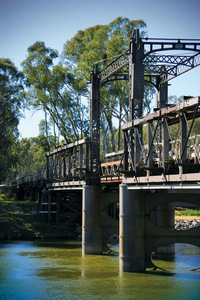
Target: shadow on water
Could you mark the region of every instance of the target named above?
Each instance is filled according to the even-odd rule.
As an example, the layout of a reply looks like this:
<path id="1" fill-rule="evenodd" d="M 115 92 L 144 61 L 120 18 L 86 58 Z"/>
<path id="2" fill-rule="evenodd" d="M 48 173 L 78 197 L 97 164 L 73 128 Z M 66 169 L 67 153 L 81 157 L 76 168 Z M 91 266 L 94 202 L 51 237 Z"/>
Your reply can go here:
<path id="1" fill-rule="evenodd" d="M 177 276 L 181 277 L 181 273 L 184 276 L 185 273 L 189 273 L 192 277 L 195 272 L 198 276 L 200 272 L 200 248 L 194 245 L 177 243 L 175 246 L 175 254 L 166 254 L 152 253 L 151 260 L 155 267 L 149 268 L 145 270 L 147 274 L 167 276 Z M 105 254 L 110 255 L 119 255 L 119 244 L 114 243 L 112 244 L 107 244 L 110 250 Z"/>
<path id="2" fill-rule="evenodd" d="M 44 240 L 42 241 L 36 242 L 37 247 L 48 247 L 62 249 L 80 249 L 81 247 L 81 242 L 79 241 L 70 241 L 54 240 Z"/>
<path id="3" fill-rule="evenodd" d="M 81 247 L 81 242 L 79 241 L 69 241 L 50 239 L 52 240 L 40 240 L 34 241 L 36 240 L 30 241 L 0 241 L 0 247 L 6 248 L 10 247 L 11 248 L 24 248 L 22 249 L 29 247 L 31 244 L 31 247 L 41 247 L 41 248 L 45 247 L 61 249 L 80 249 Z"/>
<path id="4" fill-rule="evenodd" d="M 162 269 L 169 273 L 176 275 L 177 274 L 183 274 L 188 272 L 192 274 L 193 273 L 195 273 L 195 271 L 199 273 L 200 269 L 200 248 L 196 246 L 188 244 L 176 243 L 175 246 L 175 251 L 174 255 L 170 254 L 171 255 L 153 253 L 151 258 L 152 262 L 158 269 Z"/>

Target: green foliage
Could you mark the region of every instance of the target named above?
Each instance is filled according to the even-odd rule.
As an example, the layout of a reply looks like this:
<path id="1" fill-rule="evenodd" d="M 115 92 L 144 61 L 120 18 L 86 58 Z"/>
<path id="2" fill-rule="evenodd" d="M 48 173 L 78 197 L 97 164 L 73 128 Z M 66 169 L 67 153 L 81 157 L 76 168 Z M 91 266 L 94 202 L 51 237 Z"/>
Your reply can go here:
<path id="1" fill-rule="evenodd" d="M 130 37 L 132 36 L 133 30 L 136 27 L 142 29 L 146 27 L 146 24 L 141 20 L 130 20 L 127 18 L 118 17 L 118 18 L 111 22 L 107 25 L 98 25 L 82 30 L 78 31 L 76 35 L 70 40 L 65 43 L 64 48 L 64 57 L 69 65 L 75 67 L 75 72 L 77 76 L 82 78 L 87 82 L 90 77 L 90 73 L 92 69 L 95 62 L 100 61 L 99 67 L 101 67 L 108 63 L 110 58 L 114 56 L 122 53 L 128 49 Z M 140 33 L 144 36 L 144 30 Z"/>
<path id="2" fill-rule="evenodd" d="M 200 210 L 186 209 L 188 210 L 176 211 L 176 215 L 181 216 L 200 216 Z"/>
<path id="3" fill-rule="evenodd" d="M 9 214 L 11 215 L 16 213 L 16 211 L 20 212 L 21 214 L 30 212 L 35 206 L 35 202 L 30 201 L 26 200 L 20 201 L 16 199 L 16 195 L 15 192 L 14 192 L 9 189 L 2 190 L 1 188 L 0 193 L 0 208 L 3 209 L 4 214 Z M 18 215 L 19 217 L 19 212 Z"/>
<path id="4" fill-rule="evenodd" d="M 50 144 L 48 133 L 49 131 L 49 126 L 53 127 L 54 135 L 57 134 L 55 128 L 57 128 L 64 139 L 66 143 L 68 143 L 73 140 L 82 137 L 87 136 L 88 132 L 88 122 L 86 118 L 83 117 L 87 115 L 86 107 L 81 104 L 80 99 L 80 87 L 75 75 L 71 72 L 71 68 L 60 63 L 56 65 L 54 60 L 58 57 L 58 52 L 45 46 L 44 42 L 37 42 L 28 48 L 28 58 L 22 63 L 24 74 L 26 75 L 28 91 L 25 96 L 27 97 L 27 103 L 36 109 L 42 109 L 45 113 L 45 124 L 46 128 L 43 132 L 47 139 L 48 144 Z"/>
<path id="5" fill-rule="evenodd" d="M 17 141 L 19 133 L 18 132 L 18 125 L 20 116 L 20 108 L 22 108 L 23 103 L 20 94 L 23 89 L 23 76 L 17 69 L 13 63 L 8 59 L 2 58 L 0 61 L 0 129 L 1 127 L 0 134 L 0 182 L 5 180 L 10 169 L 15 163 L 16 159 L 15 146 L 15 142 Z"/>
<path id="6" fill-rule="evenodd" d="M 29 138 L 25 138 L 18 142 L 17 146 L 18 152 L 18 162 L 15 169 L 13 171 L 13 177 L 17 177 L 18 178 L 36 173 L 44 169 L 46 165 L 46 159 L 45 154 L 48 150 L 48 148 L 46 144 L 45 145 L 45 140 L 44 136 L 37 136 L 39 137 Z"/>
<path id="7" fill-rule="evenodd" d="M 141 36 L 145 36 L 146 23 L 142 20 L 130 20 L 127 18 L 118 17 L 107 25 L 99 25 L 78 31 L 76 35 L 70 40 L 65 43 L 63 53 L 64 59 L 67 65 L 73 67 L 73 71 L 75 75 L 82 83 L 84 87 L 89 80 L 91 71 L 94 63 L 98 62 L 99 69 L 103 68 L 113 60 L 113 58 L 123 53 L 128 50 L 131 36 L 135 27 L 139 28 Z M 101 88 L 101 124 L 103 143 L 103 153 L 121 150 L 121 134 L 117 135 L 117 140 L 115 133 L 116 120 L 118 120 L 118 128 L 121 129 L 122 123 L 126 122 L 129 109 L 129 84 L 125 81 L 119 82 L 109 82 Z M 144 107 L 148 108 L 152 99 L 152 95 L 154 91 L 151 86 L 145 86 L 145 98 Z"/>
<path id="8" fill-rule="evenodd" d="M 1 192 L 3 191 L 0 190 L 0 201 L 4 201 L 5 199 L 5 194 Z"/>

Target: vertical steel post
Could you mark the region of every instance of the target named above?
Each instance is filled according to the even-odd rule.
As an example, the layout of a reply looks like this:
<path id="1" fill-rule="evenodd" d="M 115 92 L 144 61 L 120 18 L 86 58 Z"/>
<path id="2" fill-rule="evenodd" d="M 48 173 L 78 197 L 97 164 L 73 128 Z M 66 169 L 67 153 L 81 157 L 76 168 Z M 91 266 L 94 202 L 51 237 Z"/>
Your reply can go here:
<path id="1" fill-rule="evenodd" d="M 83 175 L 83 145 L 82 143 L 79 147 L 79 178 L 82 179 Z"/>
<path id="2" fill-rule="evenodd" d="M 129 68 L 129 90 L 130 88 L 129 97 L 130 114 L 129 117 L 130 121 L 141 117 L 143 113 L 143 108 L 144 86 L 144 67 L 143 63 L 144 53 L 144 45 L 139 35 L 139 29 L 134 29 L 133 36 L 130 43 L 130 47 Z M 140 151 L 139 150 L 140 146 L 139 143 L 139 139 L 133 129 L 131 135 L 131 139 L 132 139 L 131 143 L 134 144 L 134 168 L 136 171 L 136 166 L 139 161 L 139 155 Z M 142 138 L 142 127 L 138 127 L 138 132 Z"/>
<path id="3" fill-rule="evenodd" d="M 180 160 L 182 157 L 182 159 L 181 163 L 185 161 L 187 157 L 187 148 L 185 146 L 186 141 L 187 137 L 187 124 L 185 119 L 183 115 L 181 115 L 180 118 Z"/>
<path id="4" fill-rule="evenodd" d="M 148 157 L 147 166 L 150 170 L 153 166 L 153 143 L 152 138 L 153 140 L 152 130 L 153 124 L 152 126 L 152 121 L 147 123 L 147 141 Z M 147 173 L 150 177 L 151 174 L 151 171 L 149 170 L 148 169 Z"/>
<path id="5" fill-rule="evenodd" d="M 142 62 L 143 62 L 144 54 L 144 45 L 140 37 L 139 36 L 139 29 L 134 29 L 133 37 L 132 37 L 130 45 L 129 71 L 130 94 L 129 98 L 130 112 L 130 120 L 141 117 L 142 116 L 143 108 L 144 86 L 144 66 Z"/>
<path id="6" fill-rule="evenodd" d="M 123 147 L 124 151 L 123 162 L 123 168 L 124 174 L 127 170 L 128 172 L 128 150 L 127 139 L 126 141 L 127 137 L 126 135 L 129 134 L 125 131 L 123 131 L 123 143 L 124 143 Z"/>
<path id="7" fill-rule="evenodd" d="M 163 118 L 162 129 L 162 165 L 165 170 L 166 166 L 166 161 L 169 160 L 169 135 L 167 125 L 167 119 Z"/>
<path id="8" fill-rule="evenodd" d="M 163 123 L 158 127 L 157 136 L 159 144 L 162 145 L 160 149 L 159 147 L 159 162 L 162 167 L 165 168 L 165 164 L 164 160 L 168 160 L 168 156 L 167 152 L 169 151 L 169 146 L 168 131 L 166 125 L 165 120 L 163 120 Z M 167 79 L 167 74 L 162 75 L 162 76 L 157 78 L 157 86 L 158 90 L 157 97 L 157 108 L 161 109 L 162 108 L 168 103 L 168 82 L 166 82 L 162 83 L 162 80 Z M 164 65 L 163 68 L 165 69 Z"/>
<path id="9" fill-rule="evenodd" d="M 165 74 L 161 77 L 158 77 L 157 80 L 157 86 L 158 90 L 157 97 L 157 108 L 163 108 L 168 102 L 168 82 L 161 83 L 163 82 L 161 81 L 168 78 L 167 74 Z"/>
<path id="10" fill-rule="evenodd" d="M 63 164 L 62 175 L 63 179 L 66 178 L 66 152 L 64 152 L 63 155 Z"/>
<path id="11" fill-rule="evenodd" d="M 77 176 L 77 146 L 75 146 L 73 147 L 73 151 L 72 164 L 73 162 L 72 169 L 72 176 L 75 177 Z"/>
<path id="12" fill-rule="evenodd" d="M 99 184 L 100 178 L 100 90 L 98 74 L 98 64 L 94 64 L 94 66 L 93 70 L 91 74 L 91 81 L 90 102 L 90 132 L 91 142 L 90 161 L 90 178 L 91 184 Z"/>
<path id="13" fill-rule="evenodd" d="M 139 138 L 141 138 L 140 134 L 141 132 L 142 127 L 141 129 L 141 127 L 137 128 L 139 127 L 134 127 L 134 169 L 136 172 L 136 176 L 137 174 L 137 167 L 139 163 L 140 159 L 140 154 L 141 150 L 140 147 Z"/>

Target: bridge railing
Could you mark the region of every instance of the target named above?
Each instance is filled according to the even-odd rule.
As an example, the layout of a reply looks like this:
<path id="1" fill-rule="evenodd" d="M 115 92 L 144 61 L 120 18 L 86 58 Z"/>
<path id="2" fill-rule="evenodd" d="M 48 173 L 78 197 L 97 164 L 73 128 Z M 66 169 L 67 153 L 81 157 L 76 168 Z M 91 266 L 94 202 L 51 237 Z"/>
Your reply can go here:
<path id="1" fill-rule="evenodd" d="M 122 150 L 121 150 L 117 152 L 108 153 L 106 154 L 104 160 L 101 164 L 101 183 L 118 183 L 122 182 L 122 178 L 123 162 L 123 155 L 124 151 Z"/>
<path id="2" fill-rule="evenodd" d="M 41 184 L 47 180 L 47 174 L 46 169 L 45 169 L 36 173 L 24 176 L 11 182 L 10 184 L 13 186 L 32 185 L 37 184 L 37 185 Z"/>
<path id="3" fill-rule="evenodd" d="M 48 181 L 66 181 L 83 180 L 87 181 L 87 177 L 89 173 L 89 166 L 90 144 L 90 138 L 84 139 L 65 145 L 59 147 L 51 151 L 46 154 L 47 160 L 47 177 Z"/>
<path id="4" fill-rule="evenodd" d="M 141 181 L 146 183 L 152 180 L 156 182 L 179 181 L 198 181 L 200 172 L 200 134 L 192 135 L 192 130 L 196 121 L 199 125 L 200 109 L 200 97 L 194 97 L 176 104 L 167 105 L 163 108 L 157 109 L 152 113 L 148 115 L 132 121 L 123 126 L 124 142 L 124 160 L 123 165 L 125 177 L 132 177 L 134 183 L 138 182 L 138 177 L 144 177 Z M 142 134 L 142 130 L 146 125 L 147 135 L 147 142 L 144 141 L 144 134 Z M 178 132 L 178 138 L 173 139 L 173 135 L 175 131 Z"/>

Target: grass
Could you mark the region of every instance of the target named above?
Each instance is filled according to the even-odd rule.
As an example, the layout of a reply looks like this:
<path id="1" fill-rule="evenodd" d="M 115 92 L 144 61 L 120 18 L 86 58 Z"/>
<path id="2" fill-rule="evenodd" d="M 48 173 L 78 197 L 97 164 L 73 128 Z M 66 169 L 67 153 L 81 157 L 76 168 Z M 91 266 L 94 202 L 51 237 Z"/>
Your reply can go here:
<path id="1" fill-rule="evenodd" d="M 43 238 L 73 238 L 75 229 L 67 225 L 63 224 L 53 224 L 45 223 L 39 219 L 39 215 L 36 210 L 37 206 L 34 201 L 24 200 L 20 200 L 16 199 L 15 193 L 7 189 L 0 189 L 0 239 L 22 239 Z"/>
<path id="2" fill-rule="evenodd" d="M 13 214 L 15 211 L 22 210 L 17 213 L 22 214 L 26 214 L 31 212 L 35 207 L 35 202 L 33 201 L 25 200 L 21 201 L 16 199 L 14 194 L 9 191 L 4 191 L 0 190 L 0 206 L 3 207 L 8 214 Z"/>
<path id="3" fill-rule="evenodd" d="M 176 215 L 181 216 L 200 216 L 200 210 L 186 209 L 185 210 L 177 211 L 176 210 Z"/>

